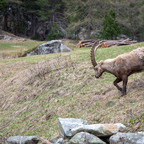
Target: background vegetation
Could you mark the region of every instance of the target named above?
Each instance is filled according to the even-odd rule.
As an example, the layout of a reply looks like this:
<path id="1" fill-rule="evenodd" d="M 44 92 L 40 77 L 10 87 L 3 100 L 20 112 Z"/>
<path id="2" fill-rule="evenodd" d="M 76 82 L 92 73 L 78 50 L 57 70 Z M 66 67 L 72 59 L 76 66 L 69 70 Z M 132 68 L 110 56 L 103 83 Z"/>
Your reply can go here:
<path id="1" fill-rule="evenodd" d="M 117 24 L 121 27 L 121 33 L 124 34 L 133 39 L 136 39 L 140 41 L 144 40 L 144 28 L 143 30 L 144 22 L 144 1 L 142 0 L 137 1 L 133 0 L 128 1 L 126 0 L 68 0 L 70 1 L 64 0 L 52 0 L 54 1 L 48 0 L 1 0 L 0 5 L 1 24 L 2 29 L 13 33 L 17 35 L 26 36 L 36 39 L 44 40 L 54 38 L 66 37 L 73 38 L 78 38 L 79 33 L 84 30 L 87 32 L 87 37 L 89 38 L 91 32 L 95 32 L 97 37 L 105 28 L 103 21 L 106 16 L 112 9 L 115 13 L 115 20 Z"/>

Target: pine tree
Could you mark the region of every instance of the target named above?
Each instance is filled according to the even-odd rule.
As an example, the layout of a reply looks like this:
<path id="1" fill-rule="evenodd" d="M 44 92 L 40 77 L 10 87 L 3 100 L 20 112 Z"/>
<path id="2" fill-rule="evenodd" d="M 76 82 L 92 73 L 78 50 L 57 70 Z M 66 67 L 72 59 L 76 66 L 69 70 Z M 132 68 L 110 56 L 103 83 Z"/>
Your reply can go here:
<path id="1" fill-rule="evenodd" d="M 5 10 L 7 3 L 7 1 L 5 0 L 1 0 L 0 3 L 0 12 L 3 12 Z"/>
<path id="2" fill-rule="evenodd" d="M 102 37 L 105 39 L 115 39 L 117 35 L 118 36 L 121 32 L 121 29 L 119 25 L 116 21 L 116 13 L 112 10 L 110 10 L 108 14 L 105 15 L 103 22 L 103 28 Z"/>
<path id="3" fill-rule="evenodd" d="M 2 21 L 1 25 L 3 25 L 3 29 L 7 29 L 7 12 L 6 14 L 7 6 L 7 1 L 5 0 L 1 0 L 0 3 L 0 17 L 2 20 Z"/>

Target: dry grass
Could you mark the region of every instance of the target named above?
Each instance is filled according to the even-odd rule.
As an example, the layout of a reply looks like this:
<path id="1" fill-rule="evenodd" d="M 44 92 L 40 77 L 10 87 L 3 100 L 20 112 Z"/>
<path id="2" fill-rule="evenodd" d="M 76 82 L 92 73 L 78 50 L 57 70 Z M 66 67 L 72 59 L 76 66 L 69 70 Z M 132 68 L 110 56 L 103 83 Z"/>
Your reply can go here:
<path id="1" fill-rule="evenodd" d="M 40 61 L 35 64 L 29 63 L 26 61 L 21 61 L 21 59 L 11 62 L 0 63 L 0 67 L 4 68 L 0 72 L 1 77 L 0 80 L 1 83 L 0 88 L 0 134 L 4 137 L 14 135 L 36 135 L 40 137 L 48 143 L 48 140 L 52 137 L 58 137 L 58 124 L 57 117 L 68 117 L 81 118 L 86 120 L 90 123 L 117 123 L 121 122 L 127 126 L 127 131 L 135 132 L 136 131 L 144 131 L 144 114 L 143 110 L 144 106 L 144 73 L 134 74 L 129 79 L 128 90 L 128 94 L 122 98 L 120 98 L 120 94 L 111 82 L 116 78 L 109 74 L 104 74 L 101 78 L 96 80 L 94 77 L 94 73 L 89 58 L 89 49 L 80 49 L 68 54 L 61 54 L 53 59 Z M 119 51 L 124 50 L 117 47 L 117 51 L 113 48 L 113 55 Z M 103 54 L 104 49 L 98 52 Z M 108 55 L 103 56 L 104 58 L 109 57 L 109 52 Z M 33 58 L 29 56 L 29 60 Z M 109 49 L 105 49 L 106 52 Z"/>

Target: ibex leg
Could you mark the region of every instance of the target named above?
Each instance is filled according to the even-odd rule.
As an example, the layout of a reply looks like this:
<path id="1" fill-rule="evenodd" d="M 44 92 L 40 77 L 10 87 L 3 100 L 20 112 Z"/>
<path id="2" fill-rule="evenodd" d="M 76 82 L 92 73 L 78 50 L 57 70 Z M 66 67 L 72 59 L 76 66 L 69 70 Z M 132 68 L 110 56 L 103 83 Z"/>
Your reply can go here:
<path id="1" fill-rule="evenodd" d="M 118 83 L 122 81 L 122 79 L 118 78 L 113 82 L 114 86 L 116 86 L 117 89 L 122 92 L 122 88 L 118 86 Z"/>
<path id="2" fill-rule="evenodd" d="M 122 81 L 123 79 L 123 85 L 122 96 L 126 95 L 127 87 L 128 77 L 127 76 L 123 76 Z"/>

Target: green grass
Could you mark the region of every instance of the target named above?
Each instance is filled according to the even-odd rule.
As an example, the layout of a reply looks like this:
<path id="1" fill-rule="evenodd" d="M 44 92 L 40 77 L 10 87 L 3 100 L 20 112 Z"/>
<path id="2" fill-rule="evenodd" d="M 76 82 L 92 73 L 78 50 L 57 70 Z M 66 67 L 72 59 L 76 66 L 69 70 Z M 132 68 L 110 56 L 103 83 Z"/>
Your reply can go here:
<path id="1" fill-rule="evenodd" d="M 1 57 L 6 58 L 11 57 L 9 58 L 14 58 L 22 56 L 29 52 L 38 46 L 43 43 L 43 42 L 31 40 L 23 41 L 25 42 L 15 40 L 14 41 L 10 42 L 12 41 L 0 41 L 0 49 Z"/>
<path id="2" fill-rule="evenodd" d="M 1 84 L 0 89 L 0 134 L 5 137 L 16 135 L 36 135 L 45 139 L 58 136 L 58 117 L 62 117 L 64 118 L 68 117 L 81 118 L 86 120 L 90 123 L 123 123 L 128 127 L 128 131 L 142 131 L 144 128 L 143 122 L 144 122 L 143 112 L 144 102 L 143 82 L 144 76 L 144 72 L 130 76 L 129 80 L 127 96 L 120 98 L 120 94 L 112 84 L 115 78 L 113 75 L 106 73 L 99 79 L 95 79 L 94 73 L 90 59 L 90 48 L 79 48 L 79 49 L 72 47 L 73 51 L 68 53 L 44 55 L 6 59 L 0 59 L 0 80 Z M 130 51 L 138 47 L 144 46 L 144 43 L 138 43 L 133 45 L 98 49 L 96 56 L 97 61 L 113 58 L 120 54 Z M 27 50 L 33 49 L 36 46 L 36 42 L 24 42 L 23 45 L 27 46 Z M 3 46 L 7 51 L 9 51 L 11 44 Z M 57 63 L 52 63 L 54 58 Z M 66 42 L 70 45 L 70 41 Z M 52 68 L 51 72 L 48 70 Z M 37 42 L 39 45 L 41 42 Z M 4 53 L 5 51 L 1 49 Z"/>

